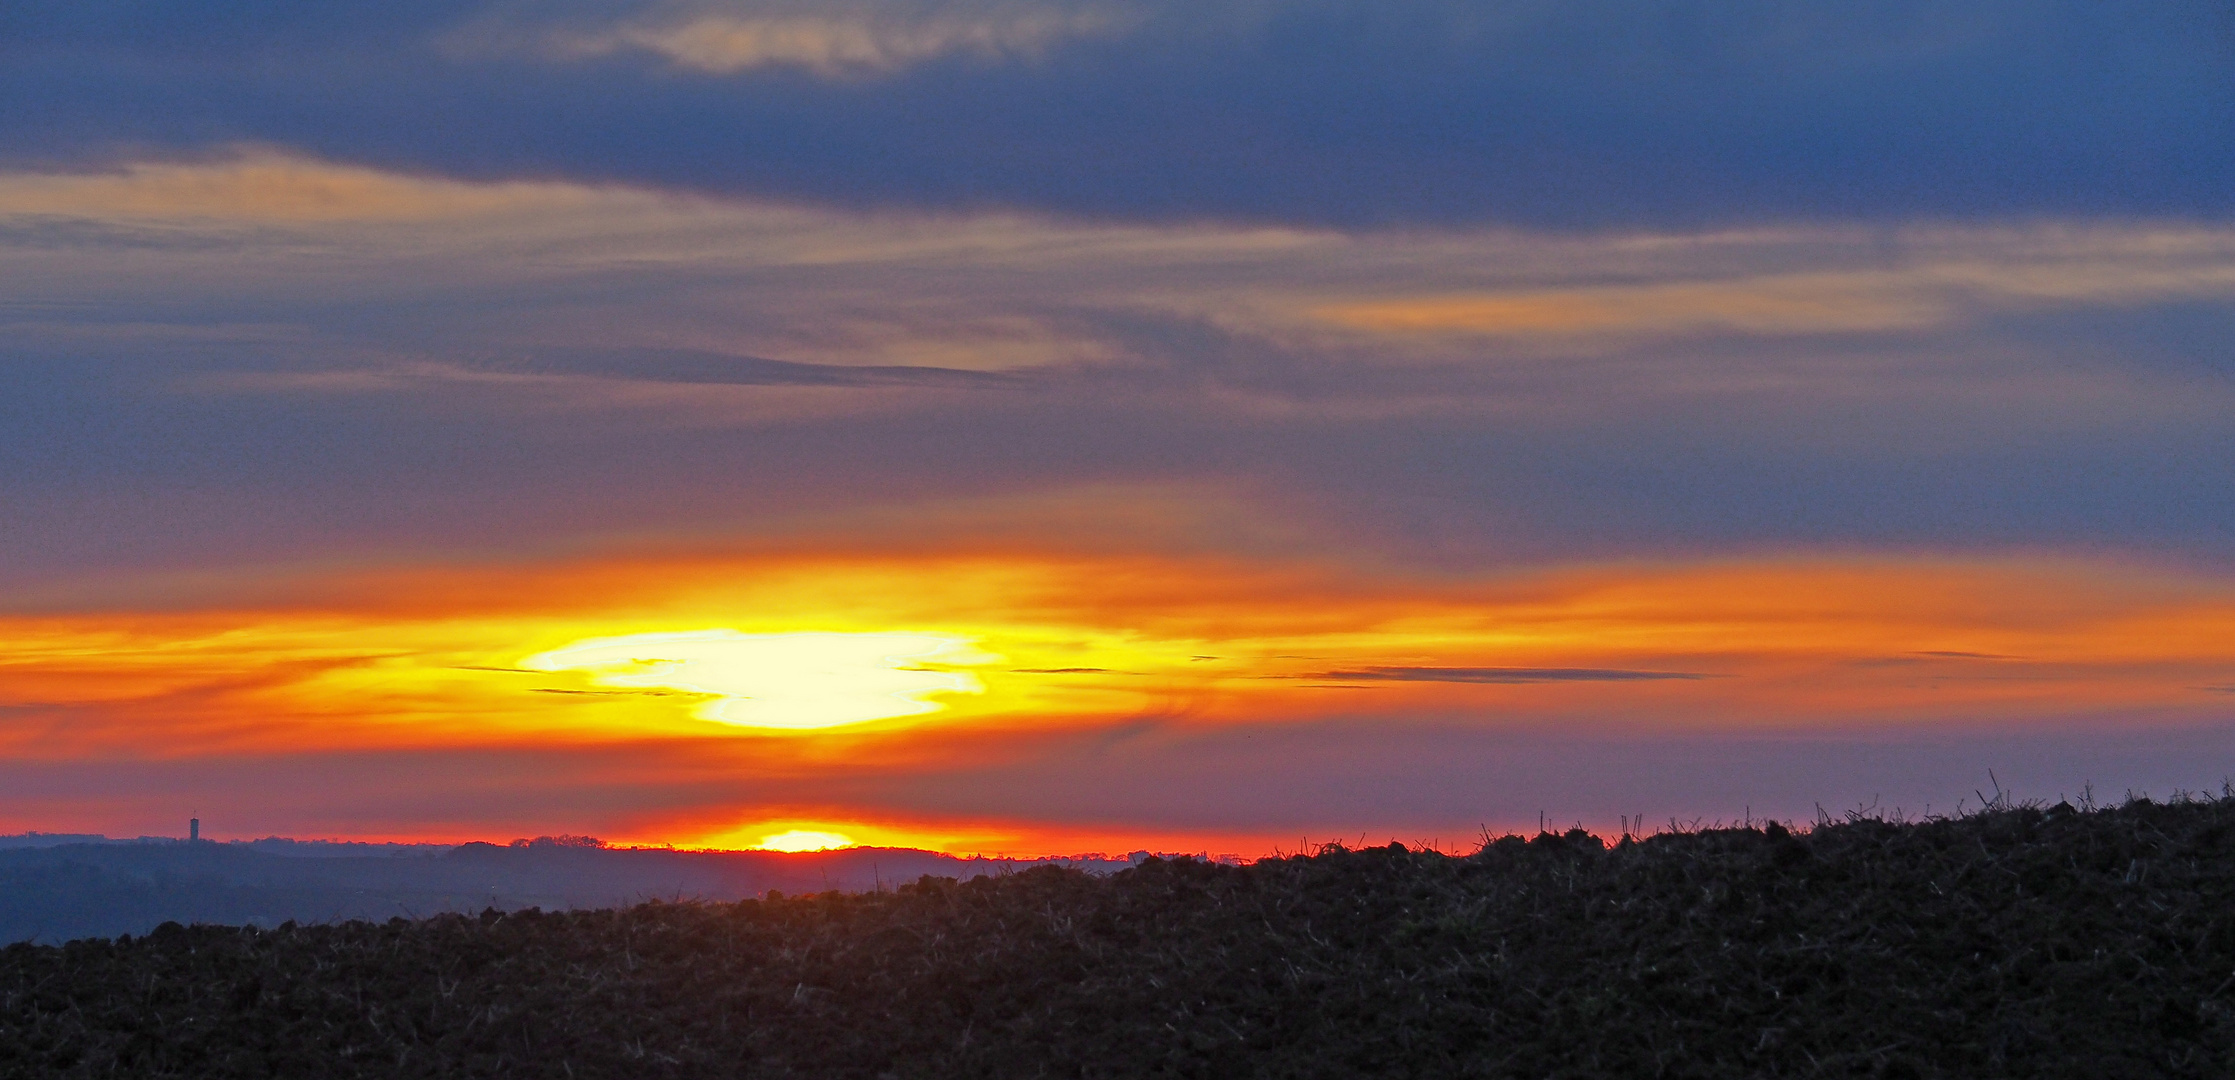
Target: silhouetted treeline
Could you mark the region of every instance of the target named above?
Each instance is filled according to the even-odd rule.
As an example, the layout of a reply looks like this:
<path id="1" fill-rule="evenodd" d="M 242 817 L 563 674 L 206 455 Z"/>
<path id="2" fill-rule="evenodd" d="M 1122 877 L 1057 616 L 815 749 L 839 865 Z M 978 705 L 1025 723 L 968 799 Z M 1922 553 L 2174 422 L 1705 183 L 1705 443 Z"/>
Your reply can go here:
<path id="1" fill-rule="evenodd" d="M 1499 840 L 1466 858 L 1386 847 L 1232 865 L 1160 859 L 1105 877 L 1051 868 L 965 882 L 930 877 L 892 891 L 569 913 L 513 912 L 259 931 L 166 925 L 147 937 L 0 950 L 0 1074 L 29 1076 L 1038 1077 L 1660 1077 L 2149 1078 L 2235 1076 L 2235 801 L 2203 801 L 2098 810 L 2003 808 L 1961 819 L 1710 830 L 1606 844 L 1580 831 Z"/>

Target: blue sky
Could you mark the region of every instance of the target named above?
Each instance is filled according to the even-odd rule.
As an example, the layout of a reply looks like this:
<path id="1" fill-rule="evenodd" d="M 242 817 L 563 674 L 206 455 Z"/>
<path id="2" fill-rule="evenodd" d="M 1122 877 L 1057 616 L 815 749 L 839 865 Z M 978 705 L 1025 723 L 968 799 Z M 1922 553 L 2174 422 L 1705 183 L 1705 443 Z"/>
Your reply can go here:
<path id="1" fill-rule="evenodd" d="M 190 155 L 240 140 L 289 146 L 326 158 L 449 176 L 565 178 L 875 206 L 960 210 L 1006 207 L 1130 219 L 1224 219 L 1352 226 L 1471 222 L 1557 228 L 1686 227 L 1760 221 L 2124 215 L 2219 216 L 2228 210 L 2235 157 L 2224 134 L 2235 115 L 2235 27 L 2223 4 L 2169 3 L 1460 3 L 1420 0 L 1064 4 L 1019 2 L 326 4 L 34 2 L 10 5 L 2 152 L 16 162 L 45 167 L 153 152 Z"/>
<path id="2" fill-rule="evenodd" d="M 678 551 L 860 558 L 832 580 L 909 574 L 957 549 L 1001 553 L 1058 577 L 1079 560 L 1169 560 L 1178 579 L 1220 581 L 1203 560 L 1294 572 L 1331 612 L 1369 611 L 1319 671 L 1500 667 L 1730 671 L 1667 699 L 1668 688 L 1359 690 L 1355 713 L 1296 708 L 1252 783 L 1350 793 L 1321 819 L 1303 802 L 1268 818 L 1204 795 L 1189 753 L 1241 754 L 1225 722 L 1280 723 L 1284 652 L 1228 682 L 1162 672 L 1193 731 L 1129 743 L 1130 723 L 1175 723 L 1151 695 L 1040 740 L 955 735 L 976 750 L 898 771 L 741 773 L 681 812 L 656 777 L 581 820 L 512 823 L 535 832 L 729 836 L 710 821 L 830 824 L 799 792 L 826 789 L 883 836 L 948 836 L 1068 836 L 1122 840 L 1128 829 L 1259 839 L 1294 828 L 1437 830 L 1467 818 L 1469 784 L 1557 791 L 1592 760 L 1647 774 L 1669 739 L 1738 761 L 1781 761 L 1834 737 L 1850 748 L 1763 790 L 1796 806 L 1895 789 L 1940 806 L 1997 760 L 2033 760 L 2038 786 L 2078 785 L 2095 750 L 2133 785 L 2216 781 L 2235 664 L 2222 609 L 2235 511 L 2235 13 L 2218 4 L 1191 2 L 126 3 L 21 1 L 0 24 L 0 639 L 26 657 L 0 669 L 0 765 L 83 779 L 0 809 L 27 828 L 140 830 L 127 789 L 214 800 L 241 768 L 312 778 L 348 760 L 506 760 L 556 794 L 605 789 L 517 728 L 496 743 L 402 740 L 435 706 L 380 698 L 337 744 L 304 612 L 367 573 L 446 581 L 495 637 L 481 653 L 361 597 L 334 610 L 355 641 L 424 640 L 459 671 L 498 667 L 567 642 L 522 637 L 494 582 L 588 562 L 630 579 Z M 1851 631 L 1802 663 L 1753 636 L 1718 653 L 1664 610 L 1636 650 L 1610 636 L 1500 645 L 1490 621 L 1421 637 L 1389 608 L 1514 581 L 1724 581 L 1730 573 Z M 1145 641 L 1218 652 L 1134 605 L 1120 575 L 1051 630 L 987 597 L 951 616 L 1000 640 Z M 201 649 L 203 623 L 285 637 L 308 682 L 217 666 L 155 679 L 134 665 Z M 1695 816 L 1762 804 L 1739 764 L 1655 781 L 1655 804 L 1572 812 Z M 212 705 L 292 731 L 209 760 L 144 761 L 129 733 L 206 733 Z M 605 591 L 565 622 L 586 637 L 791 625 L 761 609 L 684 625 Z M 240 814 L 347 833 L 352 812 L 302 778 Z M 1042 772 L 1122 787 L 1161 761 L 1183 780 L 1084 809 L 1014 778 Z M 462 835 L 503 822 L 470 799 L 454 814 L 363 825 L 386 836 Z M 1974 654 L 2021 667 L 1896 679 L 1901 663 Z M 1375 724 L 1399 730 L 1365 780 L 1340 771 Z M 790 597 L 801 632 L 870 618 Z M 2047 696 L 1929 703 L 1997 680 Z M 1753 627 L 1749 595 L 1711 594 L 1700 607 Z M 1874 671 L 1853 708 L 1810 694 Z M 863 752 L 931 753 L 915 728 Z M 2034 592 L 2093 598 L 2011 614 Z M 1414 793 L 1395 779 L 1416 766 L 1443 779 Z M 1600 593 L 1543 584 L 1583 612 Z"/>

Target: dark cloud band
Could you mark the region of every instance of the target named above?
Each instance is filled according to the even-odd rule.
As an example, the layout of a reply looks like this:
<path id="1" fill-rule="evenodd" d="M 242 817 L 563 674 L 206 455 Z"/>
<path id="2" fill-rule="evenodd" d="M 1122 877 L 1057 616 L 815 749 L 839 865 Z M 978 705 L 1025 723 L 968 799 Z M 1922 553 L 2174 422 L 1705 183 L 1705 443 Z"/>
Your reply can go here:
<path id="1" fill-rule="evenodd" d="M 336 159 L 471 177 L 565 177 L 863 205 L 1032 208 L 1102 216 L 1340 223 L 1488 221 L 1554 226 L 1677 225 L 1803 217 L 2133 214 L 2223 215 L 2235 206 L 2235 94 L 2226 6 L 2194 0 L 2112 6 L 2074 0 L 1946 6 L 1883 0 L 1814 4 L 1317 0 L 1130 3 L 1105 11 L 1080 3 L 802 5 L 760 0 L 696 4 L 456 4 L 340 2 L 288 9 L 200 0 L 150 7 L 121 0 L 25 0 L 0 19 L 0 158 L 46 164 L 156 148 L 188 154 L 239 139 L 295 147 Z"/>

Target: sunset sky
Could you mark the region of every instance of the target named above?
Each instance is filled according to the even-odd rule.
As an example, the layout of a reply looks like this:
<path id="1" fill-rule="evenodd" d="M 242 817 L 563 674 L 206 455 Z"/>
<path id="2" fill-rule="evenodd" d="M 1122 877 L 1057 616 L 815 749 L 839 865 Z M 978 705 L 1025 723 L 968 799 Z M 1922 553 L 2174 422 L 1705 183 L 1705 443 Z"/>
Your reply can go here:
<path id="1" fill-rule="evenodd" d="M 1269 852 L 1333 839 L 1471 844 L 1484 832 L 1973 805 L 1998 784 L 2024 798 L 2220 789 L 2235 763 L 2235 11 L 2216 3 L 1639 3 L 1574 0 L 516 0 L 483 3 L 14 0 L 0 26 L 0 832 L 184 833 L 440 841 L 583 833 L 623 843 L 749 848 L 792 833 L 966 853 Z"/>

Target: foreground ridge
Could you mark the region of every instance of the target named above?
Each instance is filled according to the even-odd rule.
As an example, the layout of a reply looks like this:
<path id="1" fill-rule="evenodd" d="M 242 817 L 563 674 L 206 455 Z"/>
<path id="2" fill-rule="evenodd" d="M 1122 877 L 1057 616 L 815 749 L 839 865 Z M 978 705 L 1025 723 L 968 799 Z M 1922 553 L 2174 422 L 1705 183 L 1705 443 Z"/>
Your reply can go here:
<path id="1" fill-rule="evenodd" d="M 1775 824 L 1603 841 L 1580 830 L 1500 839 L 1465 857 L 1388 847 L 1340 849 L 1240 866 L 1158 858 L 1107 877 L 1051 868 L 961 883 L 933 877 L 887 892 L 558 913 L 520 912 L 262 930 L 168 924 L 146 937 L 0 949 L 0 1074 L 15 1076 L 1027 1077 L 1606 1077 L 2217 1077 L 2235 1074 L 2235 799 L 2186 799 L 2097 810 L 2004 806 L 1961 818 L 1903 822 L 1857 815 L 1800 832 Z"/>

